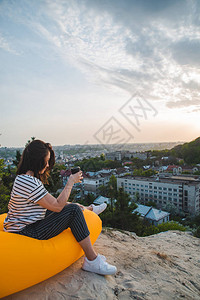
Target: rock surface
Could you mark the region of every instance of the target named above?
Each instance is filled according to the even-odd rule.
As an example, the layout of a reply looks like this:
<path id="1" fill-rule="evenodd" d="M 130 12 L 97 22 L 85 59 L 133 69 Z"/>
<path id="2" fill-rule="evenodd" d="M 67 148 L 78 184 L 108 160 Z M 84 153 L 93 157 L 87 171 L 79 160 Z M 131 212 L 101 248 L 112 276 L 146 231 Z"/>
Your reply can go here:
<path id="1" fill-rule="evenodd" d="M 41 283 L 3 299 L 9 300 L 45 300 L 75 299 L 88 300 L 97 299 L 101 300 L 108 299 L 147 299 L 151 300 L 194 299 L 200 299 L 200 240 L 187 233 L 176 231 L 170 231 L 146 237 L 137 237 L 136 235 L 126 232 L 104 229 L 100 236 L 95 244 L 96 251 L 106 256 L 108 262 L 117 266 L 119 272 L 114 276 L 102 276 L 81 270 L 83 258 L 81 258 L 71 266 L 53 277 Z"/>

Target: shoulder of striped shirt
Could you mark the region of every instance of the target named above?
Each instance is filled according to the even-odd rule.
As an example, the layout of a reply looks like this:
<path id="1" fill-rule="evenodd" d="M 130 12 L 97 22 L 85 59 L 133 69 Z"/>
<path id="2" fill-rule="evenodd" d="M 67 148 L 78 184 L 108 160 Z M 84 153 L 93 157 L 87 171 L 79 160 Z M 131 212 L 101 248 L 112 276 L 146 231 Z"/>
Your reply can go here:
<path id="1" fill-rule="evenodd" d="M 17 175 L 16 180 L 21 179 L 23 179 L 25 181 L 36 184 L 40 184 L 41 186 L 42 182 L 37 178 L 29 175 L 23 174 L 19 175 Z"/>
<path id="2" fill-rule="evenodd" d="M 15 191 L 15 192 L 20 189 L 24 190 L 24 192 L 28 192 L 27 191 L 30 193 L 34 190 L 40 188 L 44 188 L 42 182 L 34 180 L 35 178 L 30 176 L 22 175 L 18 175 L 15 180 L 13 187 L 13 191 Z"/>

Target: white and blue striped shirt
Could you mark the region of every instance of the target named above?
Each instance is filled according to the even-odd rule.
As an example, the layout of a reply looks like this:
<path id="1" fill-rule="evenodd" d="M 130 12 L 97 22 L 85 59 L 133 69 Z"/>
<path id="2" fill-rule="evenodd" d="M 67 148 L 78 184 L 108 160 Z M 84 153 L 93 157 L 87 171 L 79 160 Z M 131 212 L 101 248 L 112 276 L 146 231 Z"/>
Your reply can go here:
<path id="1" fill-rule="evenodd" d="M 40 180 L 32 176 L 28 175 L 18 175 L 15 180 L 11 194 L 11 198 L 8 205 L 9 210 L 6 218 L 4 222 L 4 231 L 9 232 L 16 232 L 20 231 L 27 225 L 35 222 L 44 218 L 47 210 L 38 204 L 37 203 L 40 199 L 44 197 L 48 192 Z"/>

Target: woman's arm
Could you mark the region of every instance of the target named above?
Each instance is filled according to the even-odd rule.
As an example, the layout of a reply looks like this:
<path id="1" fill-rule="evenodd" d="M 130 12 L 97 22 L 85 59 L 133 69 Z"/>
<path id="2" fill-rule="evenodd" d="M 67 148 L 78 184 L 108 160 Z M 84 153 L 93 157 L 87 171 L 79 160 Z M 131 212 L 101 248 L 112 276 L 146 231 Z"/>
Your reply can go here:
<path id="1" fill-rule="evenodd" d="M 75 182 L 76 183 L 81 182 L 82 178 L 83 180 L 82 171 L 79 171 L 78 173 L 71 175 L 70 176 L 68 181 L 66 185 L 61 193 L 58 197 L 57 199 L 50 194 L 49 193 L 42 198 L 37 203 L 41 206 L 55 212 L 59 212 L 63 209 L 66 204 L 70 203 L 71 202 L 67 202 L 69 198 L 71 191 L 72 188 Z"/>

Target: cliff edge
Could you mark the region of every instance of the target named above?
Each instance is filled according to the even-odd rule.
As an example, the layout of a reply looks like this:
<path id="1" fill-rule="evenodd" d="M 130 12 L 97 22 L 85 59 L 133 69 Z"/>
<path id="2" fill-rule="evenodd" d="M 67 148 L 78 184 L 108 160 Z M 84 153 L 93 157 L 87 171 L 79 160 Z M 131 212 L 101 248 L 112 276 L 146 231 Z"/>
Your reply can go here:
<path id="1" fill-rule="evenodd" d="M 83 258 L 81 258 L 71 266 L 53 277 L 41 283 L 13 295 L 9 296 L 3 299 L 24 300 L 41 300 L 79 299 L 83 300 L 96 299 L 102 300 L 107 299 L 147 299 L 151 300 L 180 299 L 200 299 L 200 239 L 194 237 L 187 233 L 176 231 L 169 231 L 146 237 L 138 237 L 134 234 L 127 232 L 122 232 L 112 229 L 104 229 L 100 236 L 95 244 L 95 249 L 101 254 L 105 255 L 109 263 L 117 265 L 118 271 L 115 276 L 102 276 L 86 272 L 81 269 Z"/>

